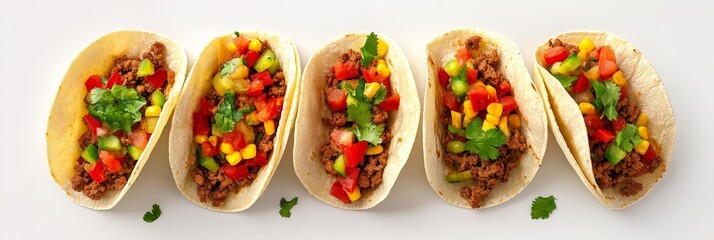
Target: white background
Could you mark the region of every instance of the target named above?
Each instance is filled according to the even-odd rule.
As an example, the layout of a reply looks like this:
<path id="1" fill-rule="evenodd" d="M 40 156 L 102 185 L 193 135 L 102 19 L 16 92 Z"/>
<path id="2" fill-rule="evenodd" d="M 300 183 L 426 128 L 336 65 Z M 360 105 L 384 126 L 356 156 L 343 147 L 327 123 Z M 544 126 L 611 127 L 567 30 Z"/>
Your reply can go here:
<path id="1" fill-rule="evenodd" d="M 714 167 L 711 151 L 712 119 L 711 71 L 713 66 L 712 1 L 644 1 L 633 3 L 622 1 L 486 1 L 433 1 L 429 4 L 364 1 L 304 3 L 273 1 L 203 1 L 199 4 L 139 1 L 11 1 L 1 0 L 0 5 L 0 107 L 2 143 L 0 147 L 0 239 L 49 238 L 67 239 L 172 238 L 184 239 L 202 237 L 229 239 L 297 238 L 344 239 L 379 238 L 434 238 L 461 237 L 465 239 L 515 238 L 520 239 L 616 238 L 629 239 L 714 238 L 711 217 L 714 211 L 711 173 Z M 393 38 L 408 55 L 420 94 L 425 90 L 425 43 L 444 32 L 461 27 L 482 28 L 498 32 L 508 37 L 519 46 L 532 74 L 532 53 L 537 46 L 559 32 L 581 29 L 610 31 L 628 39 L 643 52 L 657 69 L 667 89 L 678 123 L 676 147 L 671 163 L 663 179 L 645 200 L 622 211 L 606 210 L 585 188 L 565 159 L 551 135 L 543 164 L 532 183 L 518 196 L 497 207 L 475 211 L 453 207 L 438 198 L 426 181 L 422 155 L 421 130 L 417 136 L 411 156 L 388 198 L 371 210 L 356 212 L 332 208 L 313 198 L 298 181 L 292 166 L 292 138 L 272 182 L 257 203 L 245 212 L 232 214 L 217 213 L 193 205 L 177 191 L 168 165 L 168 129 L 163 135 L 137 182 L 116 207 L 109 211 L 97 212 L 76 205 L 61 192 L 50 176 L 46 159 L 44 133 L 51 104 L 65 70 L 74 57 L 88 44 L 109 31 L 129 28 L 144 29 L 165 34 L 184 46 L 192 65 L 205 44 L 215 36 L 237 30 L 258 29 L 282 33 L 297 44 L 303 65 L 318 48 L 345 33 L 374 31 Z M 558 207 L 549 220 L 531 220 L 529 216 L 530 203 L 536 196 L 556 195 Z M 279 198 L 299 196 L 299 203 L 288 220 L 278 215 Z M 155 223 L 145 224 L 141 216 L 155 203 L 159 203 L 164 213 Z"/>

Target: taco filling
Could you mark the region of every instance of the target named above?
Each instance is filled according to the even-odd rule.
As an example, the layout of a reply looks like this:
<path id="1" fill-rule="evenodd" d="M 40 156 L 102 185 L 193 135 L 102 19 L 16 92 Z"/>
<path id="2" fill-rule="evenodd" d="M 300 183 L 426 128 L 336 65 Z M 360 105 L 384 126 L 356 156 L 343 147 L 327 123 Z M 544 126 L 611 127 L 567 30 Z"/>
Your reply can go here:
<path id="1" fill-rule="evenodd" d="M 196 151 L 194 168 L 190 175 L 198 186 L 197 193 L 201 202 L 211 201 L 213 206 L 223 206 L 228 193 L 237 192 L 243 187 L 252 183 L 260 169 L 268 163 L 268 157 L 272 152 L 274 139 L 279 121 L 286 89 L 285 77 L 279 62 L 268 41 L 255 38 L 249 39 L 236 32 L 236 36 L 228 41 L 227 46 L 232 55 L 216 72 L 212 80 L 212 87 L 207 95 L 200 99 L 197 110 L 193 115 L 193 129 Z"/>
<path id="2" fill-rule="evenodd" d="M 174 82 L 174 72 L 168 68 L 165 57 L 165 45 L 156 41 L 141 57 L 125 55 L 114 60 L 114 65 L 108 75 L 91 75 L 85 82 L 87 93 L 85 101 L 88 113 L 82 119 L 88 130 L 79 138 L 78 143 L 83 151 L 77 160 L 71 180 L 73 190 L 82 192 L 91 199 L 98 200 L 108 191 L 123 189 L 148 142 L 156 126 L 168 93 Z"/>
<path id="3" fill-rule="evenodd" d="M 331 110 L 331 117 L 322 119 L 323 124 L 331 127 L 331 131 L 320 151 L 322 155 L 321 160 L 327 173 L 336 177 L 329 194 L 347 204 L 359 200 L 362 194 L 380 185 L 389 154 L 387 150 L 392 136 L 388 125 L 389 113 L 398 109 L 400 100 L 399 95 L 390 89 L 390 70 L 385 59 L 389 46 L 375 34 L 371 32 L 360 52 L 350 49 L 340 55 L 339 61 L 328 72 L 326 78 L 328 85 L 324 90 L 325 98 Z"/>
<path id="4" fill-rule="evenodd" d="M 601 189 L 616 188 L 624 196 L 634 195 L 643 189 L 643 185 L 633 179 L 655 171 L 662 161 L 654 147 L 656 140 L 649 138 L 648 121 L 647 115 L 641 112 L 636 98 L 627 97 L 628 84 L 626 76 L 618 67 L 615 54 L 611 46 L 596 46 L 591 39 L 585 38 L 576 46 L 565 43 L 558 39 L 551 40 L 548 48 L 544 53 L 544 66 L 561 83 L 578 105 L 584 119 L 589 141 L 590 153 L 595 179 Z"/>
<path id="5" fill-rule="evenodd" d="M 525 136 L 521 132 L 520 114 L 509 81 L 499 70 L 500 57 L 497 49 L 480 49 L 481 37 L 474 35 L 466 40 L 465 45 L 456 51 L 454 58 L 445 63 L 438 71 L 438 80 L 443 89 L 442 103 L 444 107 L 440 117 L 441 124 L 445 129 L 440 141 L 445 151 L 443 160 L 448 172 L 446 178 L 449 183 L 465 183 L 459 193 L 473 209 L 481 207 L 495 187 L 500 183 L 508 181 L 512 169 L 518 166 L 520 157 L 527 147 Z"/>

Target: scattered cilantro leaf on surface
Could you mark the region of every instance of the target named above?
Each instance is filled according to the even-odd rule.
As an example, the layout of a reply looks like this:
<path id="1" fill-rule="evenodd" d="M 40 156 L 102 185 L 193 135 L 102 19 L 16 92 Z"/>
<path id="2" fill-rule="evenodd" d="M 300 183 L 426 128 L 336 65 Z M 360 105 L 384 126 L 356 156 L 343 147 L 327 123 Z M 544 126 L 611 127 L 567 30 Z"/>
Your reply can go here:
<path id="1" fill-rule="evenodd" d="M 572 84 L 572 83 L 578 79 L 578 77 L 576 76 L 569 76 L 557 74 L 554 75 L 554 76 L 561 84 L 564 88 L 569 88 Z"/>
<path id="2" fill-rule="evenodd" d="M 626 152 L 631 152 L 634 147 L 642 142 L 642 140 L 639 135 L 637 126 L 631 124 L 627 124 L 617 135 L 615 139 L 615 143 L 623 150 Z"/>
<path id="3" fill-rule="evenodd" d="M 282 217 L 286 218 L 290 218 L 291 217 L 291 213 L 290 211 L 298 202 L 298 197 L 294 197 L 292 200 L 288 201 L 284 198 L 281 198 L 279 205 L 280 207 L 279 213 Z"/>
<path id="4" fill-rule="evenodd" d="M 378 54 L 378 39 L 377 35 L 373 32 L 368 35 L 366 40 L 365 43 L 362 48 L 360 48 L 362 55 L 362 60 L 361 60 L 363 67 L 367 68 L 371 65 L 373 60 Z"/>
<path id="5" fill-rule="evenodd" d="M 378 125 L 371 122 L 364 125 L 357 125 L 352 131 L 356 137 L 358 141 L 366 141 L 374 145 L 378 145 L 382 143 L 381 135 L 384 130 L 384 125 L 380 124 Z"/>
<path id="6" fill-rule="evenodd" d="M 145 222 L 150 223 L 151 223 L 158 219 L 161 215 L 161 210 L 158 204 L 153 204 L 151 211 L 148 211 L 144 214 L 143 219 Z"/>
<path id="7" fill-rule="evenodd" d="M 500 130 L 495 128 L 487 131 L 482 131 L 483 120 L 477 118 L 469 123 L 467 126 L 465 135 L 468 140 L 465 147 L 467 151 L 473 154 L 477 154 L 481 159 L 492 160 L 497 158 L 500 154 L 497 148 L 498 147 L 506 143 L 506 137 Z"/>
<path id="8" fill-rule="evenodd" d="M 593 101 L 593 105 L 598 109 L 598 111 L 602 110 L 602 114 L 601 117 L 605 117 L 609 120 L 615 120 L 618 115 L 616 108 L 617 103 L 619 102 L 620 94 L 620 87 L 616 85 L 613 81 L 604 81 L 604 83 L 599 83 L 601 82 L 591 80 L 591 84 L 595 92 L 596 97 Z"/>
<path id="9" fill-rule="evenodd" d="M 531 210 L 531 219 L 548 219 L 552 213 L 556 208 L 555 198 L 552 194 L 551 196 L 545 198 L 540 196 L 535 199 L 532 203 Z"/>
<path id="10" fill-rule="evenodd" d="M 95 88 L 91 90 L 87 97 L 89 103 L 86 107 L 90 115 L 109 125 L 113 131 L 122 130 L 126 132 L 131 132 L 132 125 L 140 121 L 142 117 L 140 110 L 146 103 L 146 100 L 133 89 L 128 88 L 118 85 L 114 85 L 111 90 L 99 88 Z"/>

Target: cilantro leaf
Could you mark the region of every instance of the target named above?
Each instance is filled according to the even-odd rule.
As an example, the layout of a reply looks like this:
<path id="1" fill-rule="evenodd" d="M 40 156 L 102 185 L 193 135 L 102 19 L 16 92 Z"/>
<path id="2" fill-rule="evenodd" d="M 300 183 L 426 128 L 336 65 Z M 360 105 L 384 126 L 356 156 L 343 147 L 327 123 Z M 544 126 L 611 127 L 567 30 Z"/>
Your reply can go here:
<path id="1" fill-rule="evenodd" d="M 150 223 L 151 223 L 158 219 L 161 215 L 161 210 L 158 204 L 153 204 L 151 211 L 148 211 L 144 214 L 143 219 L 145 222 Z"/>
<path id="2" fill-rule="evenodd" d="M 123 130 L 130 133 L 132 125 L 140 121 L 142 117 L 140 110 L 146 103 L 146 100 L 133 89 L 128 88 L 118 85 L 114 85 L 111 90 L 99 88 L 93 88 L 87 96 L 89 104 L 86 106 L 89 114 L 112 127 L 112 131 Z"/>
<path id="3" fill-rule="evenodd" d="M 240 109 L 236 110 L 235 107 L 235 96 L 233 92 L 225 92 L 223 101 L 219 105 L 219 107 L 214 117 L 217 127 L 220 132 L 229 132 L 233 131 L 235 126 L 236 122 L 240 121 L 244 116 L 251 112 L 255 110 L 255 108 L 251 106 L 244 107 Z"/>
<path id="4" fill-rule="evenodd" d="M 461 136 L 465 136 L 466 132 L 465 130 L 457 128 L 450 124 L 449 126 L 448 124 L 448 129 L 451 133 L 456 134 Z"/>
<path id="5" fill-rule="evenodd" d="M 240 58 L 234 58 L 221 65 L 221 68 L 220 73 L 221 77 L 226 77 L 233 73 L 235 71 L 236 67 L 242 63 Z"/>
<path id="6" fill-rule="evenodd" d="M 531 219 L 548 219 L 549 217 L 556 208 L 555 198 L 552 194 L 551 196 L 545 198 L 540 196 L 535 199 L 532 203 L 531 210 Z"/>
<path id="7" fill-rule="evenodd" d="M 367 103 L 362 102 L 358 102 L 354 104 L 349 104 L 347 110 L 347 120 L 354 122 L 359 125 L 364 125 L 370 122 L 372 118 L 371 106 Z"/>
<path id="8" fill-rule="evenodd" d="M 601 117 L 607 117 L 607 119 L 612 121 L 616 119 L 618 115 L 616 108 L 617 103 L 619 102 L 620 94 L 620 87 L 616 85 L 613 81 L 604 81 L 604 83 L 599 83 L 601 82 L 591 80 L 591 84 L 595 92 L 596 97 L 593 101 L 593 105 L 600 111 L 602 110 L 602 114 Z"/>
<path id="9" fill-rule="evenodd" d="M 240 37 L 240 35 L 238 31 L 235 31 L 234 34 L 236 37 Z"/>
<path id="10" fill-rule="evenodd" d="M 491 129 L 487 131 L 482 131 L 483 121 L 477 118 L 469 123 L 466 130 L 466 137 L 468 140 L 465 147 L 466 150 L 473 154 L 477 154 L 481 159 L 492 160 L 497 159 L 500 154 L 497 148 L 498 147 L 506 143 L 506 136 L 498 129 Z"/>
<path id="11" fill-rule="evenodd" d="M 359 141 L 366 141 L 374 145 L 378 145 L 382 143 L 381 135 L 385 129 L 383 124 L 378 125 L 371 122 L 367 122 L 369 123 L 362 125 L 358 124 L 355 128 L 350 130 L 354 133 L 358 140 Z"/>
<path id="12" fill-rule="evenodd" d="M 615 139 L 615 143 L 623 150 L 626 152 L 631 152 L 634 147 L 642 142 L 642 140 L 639 135 L 637 126 L 631 124 L 627 124 L 617 135 Z"/>
<path id="13" fill-rule="evenodd" d="M 360 48 L 362 55 L 362 60 L 361 60 L 363 67 L 367 68 L 371 65 L 374 58 L 374 57 L 378 55 L 378 39 L 377 35 L 373 32 L 368 35 L 366 40 L 365 43 L 362 48 Z"/>
<path id="14" fill-rule="evenodd" d="M 384 85 L 380 85 L 380 87 L 373 97 L 372 98 L 373 104 L 379 104 L 386 98 L 387 92 L 386 88 Z"/>
<path id="15" fill-rule="evenodd" d="M 291 217 L 291 213 L 290 211 L 298 202 L 298 197 L 294 197 L 292 200 L 288 201 L 287 202 L 285 198 L 281 198 L 279 205 L 280 207 L 279 213 L 282 217 L 287 218 Z"/>
<path id="16" fill-rule="evenodd" d="M 572 84 L 573 82 L 577 80 L 578 77 L 576 76 L 569 76 L 565 75 L 555 74 L 554 76 L 561 84 L 565 88 L 569 88 Z"/>

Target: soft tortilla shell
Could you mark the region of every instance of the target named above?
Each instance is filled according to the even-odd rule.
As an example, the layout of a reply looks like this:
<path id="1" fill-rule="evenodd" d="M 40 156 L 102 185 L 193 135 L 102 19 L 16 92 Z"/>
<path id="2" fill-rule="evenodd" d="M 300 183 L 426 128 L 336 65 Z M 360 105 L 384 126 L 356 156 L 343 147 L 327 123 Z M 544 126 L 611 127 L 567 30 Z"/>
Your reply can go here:
<path id="1" fill-rule="evenodd" d="M 352 210 L 361 210 L 373 207 L 385 199 L 395 182 L 411 151 L 418 127 L 420 108 L 415 82 L 407 58 L 397 44 L 384 35 L 379 35 L 379 40 L 387 42 L 389 49 L 385 58 L 391 72 L 390 81 L 393 90 L 400 95 L 400 105 L 398 111 L 390 112 L 388 127 L 393 135 L 389 148 L 384 150 L 389 153 L 388 163 L 383 173 L 383 181 L 377 188 L 363 193 L 362 198 L 353 203 L 345 204 L 330 194 L 331 185 L 337 180 L 334 176 L 326 173 L 320 160 L 321 156 L 319 149 L 329 138 L 330 127 L 322 124 L 321 118 L 330 116 L 330 109 L 324 98 L 323 92 L 327 85 L 325 77 L 332 66 L 339 61 L 339 55 L 349 49 L 358 50 L 364 44 L 367 34 L 359 33 L 353 33 L 342 37 L 326 45 L 314 54 L 306 65 L 298 114 L 293 153 L 293 161 L 295 172 L 302 183 L 313 196 L 327 204 L 337 208 Z"/>
<path id="2" fill-rule="evenodd" d="M 438 82 L 438 70 L 441 65 L 453 58 L 454 54 L 459 47 L 463 47 L 467 39 L 472 36 L 477 35 L 482 38 L 481 48 L 498 49 L 500 60 L 499 70 L 503 73 L 511 84 L 513 93 L 519 108 L 522 125 L 521 130 L 525 137 L 529 148 L 521 155 L 519 165 L 511 171 L 508 182 L 498 184 L 493 190 L 481 208 L 488 208 L 502 203 L 514 197 L 526 187 L 534 177 L 540 166 L 547 145 L 547 124 L 543 104 L 527 71 L 522 57 L 516 45 L 502 35 L 484 30 L 470 29 L 461 29 L 452 31 L 434 39 L 427 45 L 426 52 L 427 56 L 428 80 L 424 99 L 423 142 L 425 171 L 429 182 L 436 193 L 445 201 L 453 205 L 464 208 L 471 208 L 467 200 L 460 196 L 460 189 L 474 182 L 457 183 L 447 183 L 446 178 L 448 171 L 441 158 L 444 154 L 441 139 L 444 129 L 440 123 L 439 117 L 443 109 L 442 99 L 443 91 Z"/>
<path id="3" fill-rule="evenodd" d="M 88 208 L 98 210 L 108 210 L 115 206 L 129 189 L 138 176 L 144 165 L 148 160 L 153 148 L 157 142 L 175 106 L 185 78 L 187 63 L 187 57 L 184 49 L 170 39 L 155 33 L 132 30 L 125 30 L 110 33 L 100 38 L 88 46 L 74 59 L 66 73 L 55 98 L 49 117 L 46 135 L 48 159 L 51 173 L 55 181 L 60 187 L 75 203 Z M 140 56 L 156 41 L 163 43 L 166 48 L 166 61 L 169 67 L 175 74 L 174 82 L 158 121 L 157 126 L 125 186 L 121 191 L 109 191 L 99 200 L 93 200 L 85 196 L 83 192 L 74 191 L 71 187 L 71 180 L 77 160 L 83 150 L 76 141 L 87 129 L 81 118 L 87 113 L 84 97 L 87 93 L 84 83 L 88 76 L 97 74 L 104 75 L 112 69 L 115 59 L 123 55 Z"/>
<path id="4" fill-rule="evenodd" d="M 295 46 L 292 41 L 285 37 L 270 33 L 255 31 L 241 31 L 240 35 L 250 38 L 258 38 L 262 40 L 267 40 L 281 65 L 287 86 L 282 112 L 274 140 L 274 148 L 268 159 L 268 164 L 262 167 L 253 182 L 248 186 L 242 188 L 237 194 L 230 193 L 223 206 L 215 207 L 209 202 L 201 202 L 197 194 L 197 185 L 191 177 L 191 172 L 197 165 L 195 158 L 195 149 L 192 145 L 194 141 L 192 114 L 198 109 L 200 99 L 211 90 L 213 77 L 223 63 L 230 60 L 230 53 L 225 44 L 234 36 L 229 34 L 217 37 L 208 43 L 190 72 L 172 123 L 172 128 L 170 133 L 169 156 L 170 164 L 176 185 L 182 194 L 192 202 L 202 207 L 219 212 L 237 212 L 245 210 L 254 204 L 267 187 L 282 157 L 291 130 L 297 107 L 297 98 L 300 76 L 299 57 Z"/>
<path id="5" fill-rule="evenodd" d="M 583 182 L 593 195 L 607 207 L 613 209 L 621 209 L 631 205 L 645 197 L 659 180 L 665 172 L 671 157 L 675 142 L 676 124 L 672 108 L 662 82 L 655 69 L 638 49 L 626 40 L 616 35 L 605 32 L 584 31 L 562 33 L 555 37 L 566 43 L 576 45 L 584 38 L 591 38 L 596 46 L 610 45 L 615 53 L 618 65 L 628 82 L 628 96 L 632 99 L 637 99 L 642 112 L 646 113 L 649 117 L 649 123 L 650 137 L 657 140 L 660 155 L 663 162 L 652 174 L 646 174 L 634 180 L 643 184 L 643 190 L 632 196 L 627 197 L 623 196 L 614 188 L 603 190 L 598 187 L 594 177 L 586 128 L 583 117 L 577 104 L 557 80 L 543 67 L 543 52 L 549 47 L 548 42 L 543 43 L 535 53 L 535 75 L 542 97 L 549 99 L 548 103 L 551 107 L 548 112 L 552 130 L 566 157 L 576 171 Z"/>

